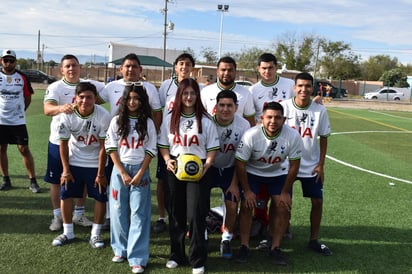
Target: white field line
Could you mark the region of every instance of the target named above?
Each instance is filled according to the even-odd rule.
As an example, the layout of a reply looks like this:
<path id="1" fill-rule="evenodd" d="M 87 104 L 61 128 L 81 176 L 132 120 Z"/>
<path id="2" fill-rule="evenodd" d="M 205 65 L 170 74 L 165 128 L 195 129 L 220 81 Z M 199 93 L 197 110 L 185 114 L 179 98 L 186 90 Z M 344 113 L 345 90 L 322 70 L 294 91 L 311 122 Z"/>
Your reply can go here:
<path id="1" fill-rule="evenodd" d="M 412 118 L 408 117 L 399 116 L 390 114 L 377 111 L 370 110 L 370 112 L 379 114 L 391 117 L 403 119 L 412 120 Z"/>
<path id="2" fill-rule="evenodd" d="M 394 177 L 389 175 L 377 172 L 370 170 L 357 166 L 351 164 L 337 159 L 337 158 L 327 155 L 326 154 L 326 158 L 327 158 L 338 163 L 354 169 L 355 169 L 372 174 L 378 176 L 390 179 L 396 181 L 403 182 L 408 184 L 412 184 L 412 181 Z M 354 131 L 352 132 L 340 132 L 332 133 L 331 135 L 351 134 L 366 133 L 412 133 L 412 132 L 398 131 Z"/>

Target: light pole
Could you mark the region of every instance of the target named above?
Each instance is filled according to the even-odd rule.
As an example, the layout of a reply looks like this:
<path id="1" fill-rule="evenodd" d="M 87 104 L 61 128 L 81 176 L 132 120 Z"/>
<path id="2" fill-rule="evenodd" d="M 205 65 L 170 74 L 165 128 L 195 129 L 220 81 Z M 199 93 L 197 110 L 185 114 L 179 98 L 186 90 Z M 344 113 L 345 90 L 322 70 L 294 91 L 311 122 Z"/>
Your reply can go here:
<path id="1" fill-rule="evenodd" d="M 229 8 L 229 5 L 225 5 L 219 4 L 217 6 L 217 11 L 220 12 L 221 12 L 221 16 L 220 31 L 219 48 L 218 55 L 219 60 L 221 56 L 222 42 L 223 24 L 224 15 L 224 12 L 228 12 Z"/>

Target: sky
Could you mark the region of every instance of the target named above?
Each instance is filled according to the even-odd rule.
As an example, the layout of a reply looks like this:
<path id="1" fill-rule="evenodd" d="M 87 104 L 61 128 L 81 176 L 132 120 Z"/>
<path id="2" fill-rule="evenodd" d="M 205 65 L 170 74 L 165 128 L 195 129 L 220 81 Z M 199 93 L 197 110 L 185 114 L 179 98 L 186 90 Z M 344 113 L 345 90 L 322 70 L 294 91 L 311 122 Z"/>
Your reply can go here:
<path id="1" fill-rule="evenodd" d="M 202 59 L 201 49 L 209 48 L 218 53 L 220 41 L 222 42 L 221 53 L 237 52 L 254 47 L 271 50 L 275 41 L 282 41 L 287 37 L 299 38 L 308 35 L 324 38 L 331 41 L 343 41 L 351 46 L 353 53 L 360 55 L 362 62 L 375 55 L 388 55 L 396 58 L 404 64 L 412 64 L 412 0 L 395 0 L 389 1 L 373 0 L 305 0 L 288 0 L 284 1 L 266 0 L 251 1 L 247 0 L 167 0 L 167 23 L 173 22 L 174 30 L 167 32 L 166 41 L 167 49 L 185 50 L 189 47 L 194 50 L 197 58 Z M 16 49 L 17 57 L 36 59 L 36 51 L 40 47 L 46 61 L 68 53 L 89 56 L 92 61 L 98 56 L 108 60 L 109 53 L 108 42 L 113 42 L 152 48 L 163 48 L 164 15 L 165 0 L 104 0 L 45 0 L 41 1 L 23 0 L 2 0 L 2 8 L 0 12 L 0 49 Z M 217 11 L 217 4 L 230 5 L 227 12 Z M 220 39 L 220 29 L 223 17 L 222 41 Z"/>

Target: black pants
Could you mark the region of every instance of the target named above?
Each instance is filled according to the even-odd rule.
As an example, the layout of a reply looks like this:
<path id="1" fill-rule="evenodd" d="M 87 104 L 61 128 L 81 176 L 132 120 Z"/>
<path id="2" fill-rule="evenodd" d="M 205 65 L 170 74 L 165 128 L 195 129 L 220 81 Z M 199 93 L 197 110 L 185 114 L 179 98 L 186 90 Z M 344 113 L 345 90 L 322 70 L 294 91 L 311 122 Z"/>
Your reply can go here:
<path id="1" fill-rule="evenodd" d="M 193 268 L 204 266 L 207 258 L 207 242 L 205 237 L 206 223 L 206 216 L 209 210 L 210 200 L 210 181 L 208 178 L 209 171 L 199 182 L 186 182 L 177 180 L 173 173 L 168 171 L 169 210 L 169 229 L 171 248 L 170 260 L 174 260 L 179 264 L 185 264 L 187 260 L 185 253 L 185 238 L 187 230 L 187 224 L 189 225 L 188 229 L 190 237 L 190 244 L 188 261 Z"/>

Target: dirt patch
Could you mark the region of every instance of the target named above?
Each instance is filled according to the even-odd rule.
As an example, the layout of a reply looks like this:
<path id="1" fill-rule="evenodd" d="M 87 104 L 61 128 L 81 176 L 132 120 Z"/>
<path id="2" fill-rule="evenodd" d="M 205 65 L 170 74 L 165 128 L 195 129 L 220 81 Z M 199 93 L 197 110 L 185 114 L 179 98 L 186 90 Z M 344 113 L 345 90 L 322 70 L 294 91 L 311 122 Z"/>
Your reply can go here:
<path id="1" fill-rule="evenodd" d="M 331 107 L 354 108 L 371 109 L 376 110 L 384 110 L 403 111 L 407 111 L 412 112 L 412 103 L 408 102 L 389 102 L 372 100 L 358 99 L 334 99 L 329 102 L 324 102 L 325 107 Z"/>

